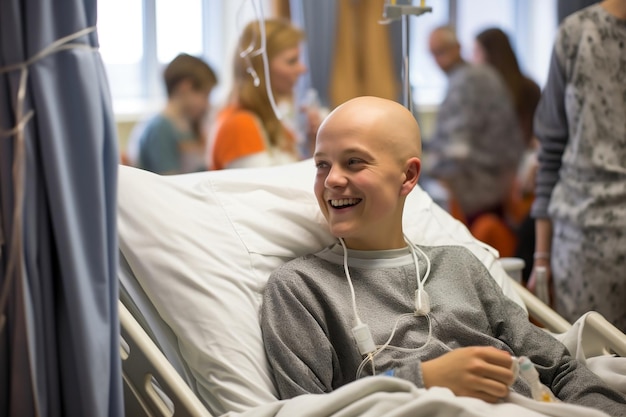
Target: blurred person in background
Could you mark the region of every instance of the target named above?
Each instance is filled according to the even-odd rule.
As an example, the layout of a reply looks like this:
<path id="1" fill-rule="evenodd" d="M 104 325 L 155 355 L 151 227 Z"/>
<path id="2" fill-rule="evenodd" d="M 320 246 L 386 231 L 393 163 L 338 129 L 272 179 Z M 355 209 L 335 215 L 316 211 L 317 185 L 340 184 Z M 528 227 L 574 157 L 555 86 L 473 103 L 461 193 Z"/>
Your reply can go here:
<path id="1" fill-rule="evenodd" d="M 557 22 L 560 24 L 566 17 L 575 12 L 591 5 L 599 2 L 601 0 L 557 0 Z"/>
<path id="2" fill-rule="evenodd" d="M 541 90 L 537 83 L 522 73 L 517 58 L 506 33 L 498 28 L 489 28 L 480 32 L 475 38 L 473 56 L 473 61 L 478 64 L 486 64 L 492 66 L 500 75 L 504 81 L 511 95 L 526 147 L 518 175 L 505 206 L 505 218 L 516 234 L 516 249 L 515 256 L 524 259 L 525 265 L 523 276 L 525 280 L 529 277 L 532 268 L 535 238 L 534 233 L 534 221 L 530 215 L 530 207 L 534 199 L 534 180 L 537 166 L 536 155 L 538 144 L 533 133 L 533 119 L 541 94 Z"/>
<path id="3" fill-rule="evenodd" d="M 426 174 L 439 180 L 448 191 L 450 213 L 465 223 L 476 238 L 498 249 L 501 256 L 512 256 L 515 251 L 515 237 L 505 218 L 504 205 L 510 193 L 525 146 L 511 96 L 506 85 L 495 69 L 487 65 L 475 65 L 465 62 L 461 55 L 461 49 L 454 30 L 449 27 L 439 27 L 432 32 L 429 38 L 429 48 L 437 64 L 448 76 L 448 87 L 446 95 L 438 110 L 435 131 L 424 160 Z"/>
<path id="4" fill-rule="evenodd" d="M 500 74 L 512 96 L 515 110 L 522 130 L 525 143 L 530 146 L 533 136 L 533 117 L 541 95 L 541 90 L 537 83 L 523 74 L 507 35 L 500 28 L 489 28 L 479 33 L 475 39 L 473 55 L 473 61 L 478 64 L 489 64 Z"/>
<path id="5" fill-rule="evenodd" d="M 622 331 L 626 331 L 626 72 L 626 0 L 606 0 L 581 10 L 565 19 L 559 28 L 554 45 L 548 77 L 535 117 L 535 133 L 540 142 L 535 195 L 532 214 L 536 221 L 536 236 L 534 270 L 528 288 L 535 289 L 535 270 L 540 266 L 547 268 L 548 278 L 553 285 L 555 308 L 563 317 L 572 322 L 588 311 L 597 310 Z"/>
<path id="6" fill-rule="evenodd" d="M 293 102 L 294 87 L 300 76 L 307 71 L 300 58 L 301 46 L 305 33 L 285 19 L 268 19 L 263 22 L 266 36 L 265 47 L 269 64 L 269 79 L 265 73 L 261 48 L 261 27 L 259 21 L 249 22 L 240 37 L 234 59 L 234 85 L 230 95 L 228 104 L 218 114 L 212 135 L 209 156 L 211 169 L 259 167 L 277 165 L 296 161 L 302 158 L 298 147 L 297 134 L 278 118 L 269 98 L 268 87 L 270 87 L 276 103 Z M 320 121 L 319 115 L 310 111 L 307 137 L 313 140 Z"/>
<path id="7" fill-rule="evenodd" d="M 129 146 L 129 157 L 132 165 L 160 174 L 179 174 L 198 171 L 207 169 L 204 159 L 206 145 L 205 120 L 209 107 L 209 96 L 218 79 L 211 67 L 203 59 L 183 53 L 174 58 L 164 70 L 163 77 L 168 98 L 165 108 L 159 113 L 137 127 L 133 133 Z"/>

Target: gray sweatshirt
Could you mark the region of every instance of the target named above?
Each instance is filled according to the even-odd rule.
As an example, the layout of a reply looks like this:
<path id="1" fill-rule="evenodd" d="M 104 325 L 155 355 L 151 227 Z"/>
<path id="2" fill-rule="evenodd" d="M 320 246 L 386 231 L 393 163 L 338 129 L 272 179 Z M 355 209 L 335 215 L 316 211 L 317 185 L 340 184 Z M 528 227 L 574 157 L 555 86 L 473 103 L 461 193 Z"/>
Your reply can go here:
<path id="1" fill-rule="evenodd" d="M 402 349 L 388 348 L 375 357 L 376 374 L 387 372 L 423 387 L 421 363 L 440 356 L 454 349 L 469 346 L 493 346 L 517 356 L 526 355 L 536 364 L 542 380 L 562 400 L 596 408 L 614 415 L 626 415 L 626 397 L 608 387 L 592 373 L 569 356 L 565 347 L 551 336 L 530 323 L 524 311 L 504 295 L 483 265 L 466 248 L 447 246 L 443 247 L 421 247 L 431 261 L 431 272 L 425 284 L 431 303 L 432 336 L 428 342 L 428 320 L 423 317 L 410 317 L 400 321 L 391 344 Z M 333 246 L 317 254 L 301 257 L 285 264 L 272 274 L 266 288 L 261 313 L 261 321 L 264 343 L 280 396 L 284 399 L 307 393 L 324 393 L 332 391 L 356 379 L 357 369 L 363 360 L 353 339 L 354 316 L 348 283 L 343 269 L 341 247 Z M 354 287 L 358 312 L 361 320 L 369 325 L 376 345 L 381 345 L 388 339 L 398 316 L 414 311 L 414 295 L 417 285 L 415 264 L 408 249 L 372 252 L 349 251 L 349 267 Z M 519 392 L 529 394 L 526 385 L 518 381 L 512 388 Z M 420 276 L 424 279 L 426 260 L 419 255 Z M 364 369 L 363 375 L 372 373 L 369 363 Z"/>
<path id="2" fill-rule="evenodd" d="M 445 181 L 465 215 L 470 216 L 487 209 L 491 209 L 503 202 L 509 194 L 511 185 L 524 151 L 525 146 L 520 125 L 509 93 L 497 72 L 488 66 L 463 63 L 452 69 L 448 75 L 448 91 L 438 110 L 436 128 L 429 146 L 429 152 L 425 156 L 425 170 L 429 175 Z"/>

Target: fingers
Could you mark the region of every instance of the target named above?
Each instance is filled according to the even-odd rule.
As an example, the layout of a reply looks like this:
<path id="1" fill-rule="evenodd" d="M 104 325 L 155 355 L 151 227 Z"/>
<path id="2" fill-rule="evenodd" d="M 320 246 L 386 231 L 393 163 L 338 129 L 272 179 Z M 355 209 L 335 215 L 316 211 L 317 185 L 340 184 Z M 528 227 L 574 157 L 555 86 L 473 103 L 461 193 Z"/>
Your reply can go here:
<path id="1" fill-rule="evenodd" d="M 482 399 L 488 402 L 493 403 L 507 396 L 509 392 L 509 385 L 489 378 L 477 378 L 473 389 L 465 396 L 469 396 Z"/>
<path id="2" fill-rule="evenodd" d="M 453 391 L 456 395 L 477 398 L 484 400 L 491 403 L 498 401 L 498 400 L 507 396 L 509 391 L 509 384 L 485 375 L 468 375 L 463 384 L 461 384 Z"/>
<path id="3" fill-rule="evenodd" d="M 476 347 L 476 357 L 478 358 L 473 365 L 472 373 L 484 378 L 499 382 L 507 387 L 513 383 L 515 375 L 512 369 L 512 365 L 513 359 L 509 353 L 492 347 Z"/>
<path id="4" fill-rule="evenodd" d="M 449 388 L 457 395 L 479 398 L 489 402 L 495 402 L 507 395 L 509 386 L 514 382 L 514 374 L 511 368 L 513 360 L 509 353 L 492 347 L 470 347 L 457 349 L 438 358 L 422 363 L 422 373 L 425 387 L 436 386 L 444 386 Z"/>

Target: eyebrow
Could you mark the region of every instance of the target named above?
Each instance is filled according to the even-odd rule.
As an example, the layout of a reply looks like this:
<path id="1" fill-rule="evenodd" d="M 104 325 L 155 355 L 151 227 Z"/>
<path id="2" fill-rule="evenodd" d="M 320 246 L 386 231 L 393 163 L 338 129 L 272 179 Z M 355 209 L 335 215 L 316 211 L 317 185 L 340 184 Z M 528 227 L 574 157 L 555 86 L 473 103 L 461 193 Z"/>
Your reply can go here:
<path id="1" fill-rule="evenodd" d="M 364 154 L 370 158 L 374 158 L 374 157 L 371 153 L 366 150 L 362 148 L 358 148 L 354 147 L 352 148 L 348 148 L 341 151 L 341 155 L 358 154 Z M 315 158 L 320 157 L 324 157 L 327 155 L 323 152 L 317 152 L 312 156 Z"/>

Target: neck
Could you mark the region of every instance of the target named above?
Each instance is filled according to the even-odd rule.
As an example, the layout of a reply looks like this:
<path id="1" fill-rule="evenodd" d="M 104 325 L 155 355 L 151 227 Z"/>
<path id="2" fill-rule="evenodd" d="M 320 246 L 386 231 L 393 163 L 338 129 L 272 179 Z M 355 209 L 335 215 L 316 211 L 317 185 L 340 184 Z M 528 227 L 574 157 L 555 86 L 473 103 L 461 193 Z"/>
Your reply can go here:
<path id="1" fill-rule="evenodd" d="M 601 4 L 604 9 L 609 13 L 619 19 L 626 20 L 626 1 L 622 0 L 604 0 Z"/>
<path id="2" fill-rule="evenodd" d="M 446 74 L 450 74 L 461 65 L 465 64 L 465 61 L 461 58 L 460 58 L 456 61 L 450 66 L 446 72 Z"/>
<path id="3" fill-rule="evenodd" d="M 384 237 L 386 238 L 373 238 L 369 235 L 367 239 L 357 238 L 348 238 L 344 239 L 347 248 L 355 250 L 366 251 L 374 251 L 400 249 L 405 248 L 407 244 L 402 233 L 398 234 L 389 234 Z"/>
<path id="4" fill-rule="evenodd" d="M 190 129 L 190 122 L 186 116 L 181 105 L 175 100 L 169 100 L 165 108 L 162 113 L 167 117 L 181 130 L 186 130 Z"/>

